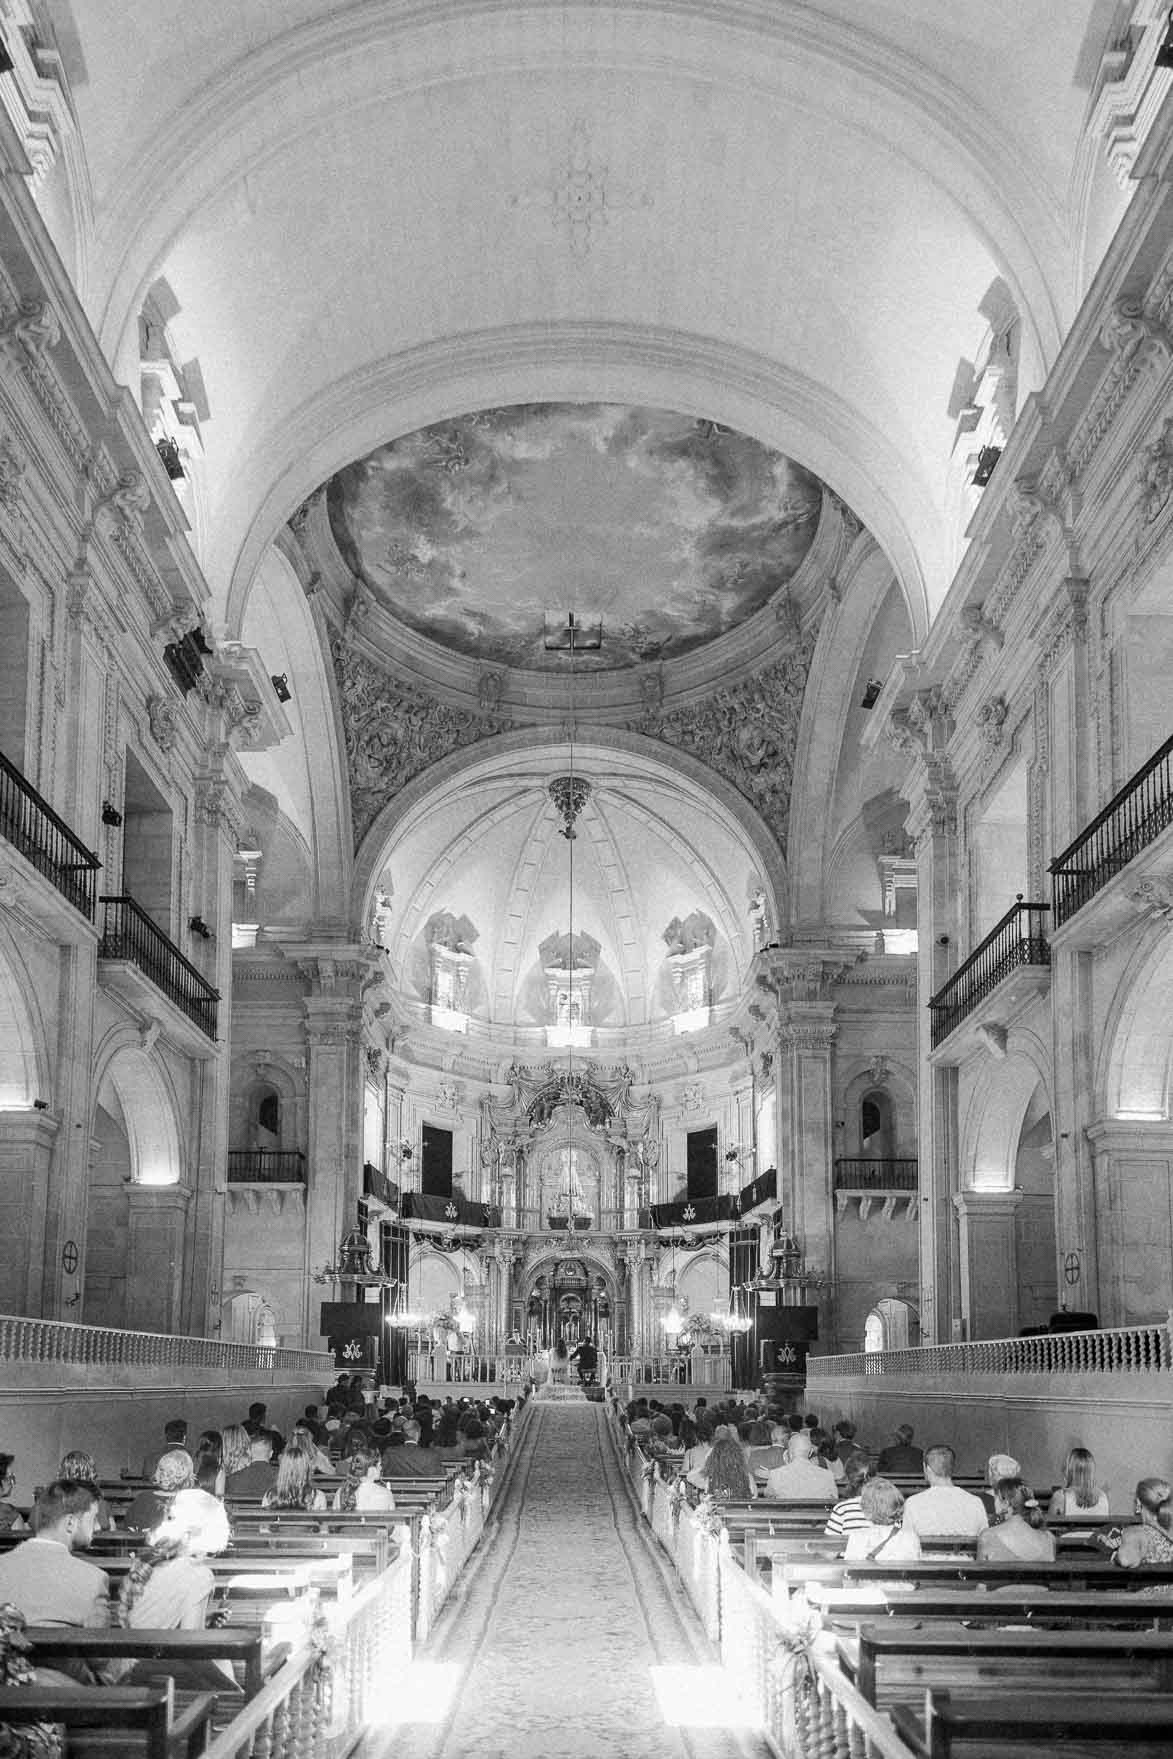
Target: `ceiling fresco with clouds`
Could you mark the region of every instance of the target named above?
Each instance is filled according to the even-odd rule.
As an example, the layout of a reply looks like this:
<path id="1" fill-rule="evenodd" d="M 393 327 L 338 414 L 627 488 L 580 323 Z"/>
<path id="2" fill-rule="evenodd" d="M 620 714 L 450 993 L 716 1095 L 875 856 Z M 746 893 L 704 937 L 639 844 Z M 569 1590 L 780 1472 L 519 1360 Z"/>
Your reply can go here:
<path id="1" fill-rule="evenodd" d="M 707 421 L 656 409 L 608 404 L 545 403 L 478 411 L 402 436 L 339 472 L 327 487 L 332 534 L 350 570 L 363 577 L 386 609 L 420 634 L 478 660 L 514 668 L 541 669 L 566 662 L 544 651 L 545 618 L 564 624 L 567 611 L 604 620 L 604 648 L 581 663 L 608 668 L 681 656 L 744 621 L 790 581 L 815 539 L 823 485 L 793 461 L 747 437 Z"/>

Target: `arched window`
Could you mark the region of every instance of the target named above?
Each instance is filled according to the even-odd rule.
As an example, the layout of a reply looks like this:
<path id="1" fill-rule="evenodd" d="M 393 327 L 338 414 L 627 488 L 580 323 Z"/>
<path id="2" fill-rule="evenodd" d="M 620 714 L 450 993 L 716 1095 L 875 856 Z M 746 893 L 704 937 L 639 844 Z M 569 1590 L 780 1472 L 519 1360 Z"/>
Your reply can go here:
<path id="1" fill-rule="evenodd" d="M 872 1089 L 865 1093 L 860 1101 L 859 1118 L 860 1154 L 869 1158 L 893 1158 L 895 1153 L 895 1136 L 891 1097 L 885 1089 Z"/>
<path id="2" fill-rule="evenodd" d="M 251 1111 L 253 1141 L 250 1146 L 261 1149 L 278 1149 L 282 1146 L 281 1131 L 281 1100 L 277 1089 L 269 1084 L 260 1084 L 253 1089 Z"/>

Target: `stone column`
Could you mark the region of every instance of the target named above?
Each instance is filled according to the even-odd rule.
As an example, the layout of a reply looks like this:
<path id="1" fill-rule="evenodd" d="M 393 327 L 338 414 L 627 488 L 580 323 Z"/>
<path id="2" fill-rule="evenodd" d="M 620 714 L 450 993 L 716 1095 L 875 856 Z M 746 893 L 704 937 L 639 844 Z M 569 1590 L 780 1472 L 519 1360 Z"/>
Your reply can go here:
<path id="1" fill-rule="evenodd" d="M 952 727 L 935 691 L 921 693 L 893 714 L 888 730 L 892 742 L 913 764 L 901 791 L 911 804 L 906 826 L 915 844 L 918 893 L 918 1063 L 922 1073 L 918 1097 L 918 1150 L 920 1193 L 920 1322 L 924 1342 L 948 1342 L 961 1327 L 962 1300 L 959 1252 L 952 1200 L 958 1189 L 957 1070 L 931 1064 L 931 1016 L 928 1003 L 961 962 L 960 874 L 956 786 L 944 752 Z"/>
<path id="2" fill-rule="evenodd" d="M 1018 1276 L 1015 1216 L 1023 1195 L 1016 1191 L 966 1190 L 955 1194 L 952 1201 L 960 1221 L 960 1263 L 963 1324 L 967 1340 L 1014 1337 L 1018 1331 Z"/>
<path id="3" fill-rule="evenodd" d="M 52 1156 L 60 1120 L 48 1112 L 33 1109 L 0 1112 L 0 1294 L 6 1313 L 72 1317 L 65 1305 L 80 1287 L 83 1269 L 65 1270 L 58 1252 L 54 1265 L 47 1265 L 44 1249 Z"/>
<path id="4" fill-rule="evenodd" d="M 1095 1220 L 1100 1246 L 1099 1305 L 1093 1308 L 1103 1326 L 1124 1326 L 1158 1320 L 1173 1307 L 1173 1126 L 1165 1120 L 1104 1120 L 1093 1122 L 1086 1131 L 1093 1161 Z M 1067 1282 L 1061 1265 L 1059 1286 L 1070 1308 L 1081 1310 L 1075 1296 L 1088 1287 L 1086 1279 Z M 1076 1270 L 1082 1271 L 1077 1248 L 1071 1248 Z M 1062 1260 L 1069 1258 L 1060 1243 Z"/>
<path id="5" fill-rule="evenodd" d="M 364 1068 L 361 1034 L 363 990 L 378 957 L 370 947 L 332 945 L 299 949 L 298 965 L 310 983 L 310 992 L 303 999 L 308 1060 L 308 1114 L 305 1267 L 307 1278 L 326 1263 L 333 1263 L 340 1238 L 357 1225 L 357 1203 L 362 1187 Z M 320 1348 L 316 1302 L 306 1302 L 305 1347 Z"/>
<path id="6" fill-rule="evenodd" d="M 793 1170 L 793 1210 L 784 1210 L 784 1219 L 798 1241 L 809 1268 L 828 1278 L 827 1294 L 820 1306 L 820 1339 L 825 1351 L 833 1352 L 839 1347 L 835 1329 L 837 1305 L 833 1298 L 835 1271 L 834 1143 L 832 1097 L 832 1057 L 837 1031 L 833 1002 L 784 1002 L 781 1007 L 778 1046 L 788 1095 L 786 1136 L 782 1138 L 782 1158 Z"/>
<path id="7" fill-rule="evenodd" d="M 129 1211 L 126 1274 L 126 1324 L 128 1329 L 172 1333 L 182 1330 L 183 1283 L 185 1236 L 192 1193 L 180 1185 L 154 1186 L 131 1184 L 127 1189 Z"/>

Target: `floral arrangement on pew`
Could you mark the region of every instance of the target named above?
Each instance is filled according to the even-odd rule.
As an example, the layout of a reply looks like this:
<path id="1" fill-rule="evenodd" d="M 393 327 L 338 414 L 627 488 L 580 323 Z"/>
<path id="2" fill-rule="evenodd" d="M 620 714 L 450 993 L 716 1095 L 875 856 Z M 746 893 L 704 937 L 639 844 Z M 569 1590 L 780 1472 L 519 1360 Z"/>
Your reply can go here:
<path id="1" fill-rule="evenodd" d="M 685 1486 L 683 1478 L 678 1477 L 671 1484 L 667 1493 L 670 1525 L 671 1531 L 674 1537 L 678 1529 L 683 1508 L 687 1502 Z"/>
<path id="2" fill-rule="evenodd" d="M 700 1498 L 695 1508 L 695 1512 L 699 1529 L 715 1538 L 719 1538 L 724 1529 L 724 1523 L 721 1507 L 710 1495 L 706 1494 Z"/>
<path id="3" fill-rule="evenodd" d="M 32 1647 L 26 1635 L 26 1619 L 13 1603 L 0 1604 L 0 1684 L 6 1686 L 35 1685 L 35 1671 L 29 1659 Z M 0 1759 L 64 1759 L 64 1728 L 58 1724 L 35 1723 L 14 1728 L 8 1724 L 0 1724 Z"/>

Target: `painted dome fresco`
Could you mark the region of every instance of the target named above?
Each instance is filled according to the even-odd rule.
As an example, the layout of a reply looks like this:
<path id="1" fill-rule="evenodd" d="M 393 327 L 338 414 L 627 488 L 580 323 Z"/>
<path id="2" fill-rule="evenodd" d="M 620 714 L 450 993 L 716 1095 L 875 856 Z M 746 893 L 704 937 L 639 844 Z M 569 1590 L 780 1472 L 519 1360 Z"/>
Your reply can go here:
<path id="1" fill-rule="evenodd" d="M 540 403 L 477 411 L 401 436 L 337 473 L 328 484 L 327 505 L 332 535 L 348 568 L 365 580 L 385 608 L 414 631 L 462 654 L 510 668 L 541 669 L 552 663 L 544 641 L 547 618 L 562 625 L 571 607 L 581 623 L 601 618 L 607 635 L 602 650 L 584 661 L 606 669 L 685 654 L 742 623 L 790 582 L 814 541 L 822 502 L 822 482 L 782 454 L 714 422 L 657 409 L 610 404 Z"/>

